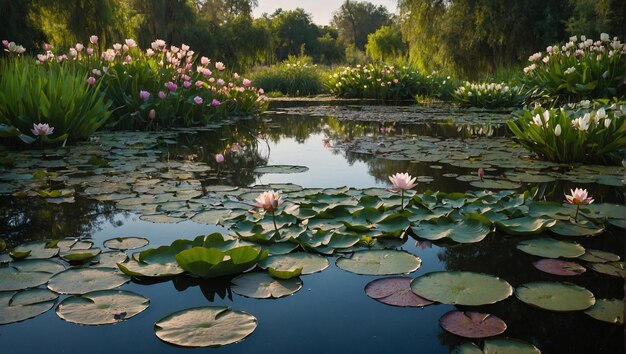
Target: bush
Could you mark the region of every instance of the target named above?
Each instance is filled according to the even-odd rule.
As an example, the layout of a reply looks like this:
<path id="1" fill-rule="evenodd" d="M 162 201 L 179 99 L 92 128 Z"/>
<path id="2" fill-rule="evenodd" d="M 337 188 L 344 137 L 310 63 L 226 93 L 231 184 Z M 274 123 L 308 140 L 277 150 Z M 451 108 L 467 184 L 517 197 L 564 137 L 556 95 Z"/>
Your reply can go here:
<path id="1" fill-rule="evenodd" d="M 30 58 L 20 57 L 4 59 L 0 64 L 0 137 L 19 137 L 26 142 L 34 141 L 32 130 L 34 124 L 44 123 L 55 129 L 49 136 L 42 135 L 41 139 L 48 142 L 63 141 L 76 141 L 86 139 L 106 122 L 110 115 L 109 108 L 111 104 L 100 90 L 99 84 L 89 85 L 88 77 L 84 70 L 76 66 L 63 63 L 55 63 L 51 65 L 40 65 Z"/>
<path id="2" fill-rule="evenodd" d="M 520 106 L 523 100 L 523 96 L 520 87 L 514 86 L 512 87 L 505 83 L 476 83 L 466 82 L 456 89 L 453 94 L 454 100 L 462 106 L 467 106 L 487 108 L 512 107 Z"/>
<path id="3" fill-rule="evenodd" d="M 256 85 L 263 88 L 267 92 L 279 92 L 284 95 L 295 96 L 305 96 L 321 94 L 325 91 L 323 84 L 323 71 L 316 66 L 312 64 L 312 58 L 304 56 L 298 57 L 290 56 L 287 60 L 275 66 L 263 68 L 254 73 L 253 78 Z"/>
<path id="4" fill-rule="evenodd" d="M 624 82 L 626 78 L 626 48 L 616 37 L 610 40 L 608 34 L 602 34 L 601 39 L 596 42 L 581 35 L 580 42 L 576 36 L 570 38 L 569 42 L 562 46 L 558 44 L 546 48 L 546 53 L 538 52 L 529 57 L 530 65 L 524 68 L 524 74 L 523 83 L 528 87 L 531 99 L 549 101 L 555 101 L 559 103 L 576 102 L 585 99 L 592 99 L 616 97 L 625 97 L 626 89 Z"/>
<path id="5" fill-rule="evenodd" d="M 621 102 L 610 105 L 592 105 L 588 101 L 575 105 L 571 105 L 558 109 L 546 109 L 539 107 L 532 110 L 525 110 L 520 114 L 516 114 L 517 118 L 506 123 L 518 142 L 542 158 L 552 161 L 563 163 L 597 163 L 612 164 L 621 162 L 620 150 L 626 148 L 626 102 Z"/>
<path id="6" fill-rule="evenodd" d="M 359 65 L 353 68 L 347 67 L 340 71 L 329 76 L 325 83 L 325 85 L 331 93 L 339 97 L 350 98 L 368 98 L 388 100 L 413 99 L 420 91 L 422 79 L 419 73 L 406 66 L 399 68 L 393 66 L 368 64 L 363 66 Z"/>

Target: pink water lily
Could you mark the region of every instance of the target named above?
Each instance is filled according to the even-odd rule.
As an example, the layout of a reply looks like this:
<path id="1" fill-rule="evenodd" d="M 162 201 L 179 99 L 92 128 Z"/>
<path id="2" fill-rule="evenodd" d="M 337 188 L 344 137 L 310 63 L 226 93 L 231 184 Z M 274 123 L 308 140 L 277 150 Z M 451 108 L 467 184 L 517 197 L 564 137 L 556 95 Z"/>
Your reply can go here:
<path id="1" fill-rule="evenodd" d="M 272 216 L 273 222 L 276 232 L 279 232 L 275 220 L 275 212 L 278 208 L 284 201 L 276 191 L 270 190 L 271 191 L 266 191 L 262 193 L 256 198 L 255 197 L 255 202 L 254 207 L 265 210 L 267 212 L 271 212 Z"/>
<path id="2" fill-rule="evenodd" d="M 49 124 L 45 123 L 40 123 L 38 124 L 33 124 L 33 129 L 31 129 L 31 132 L 36 136 L 45 136 L 49 135 L 53 133 L 54 128 L 49 126 Z"/>
<path id="3" fill-rule="evenodd" d="M 575 190 L 570 189 L 571 195 L 565 194 L 567 202 L 572 205 L 576 205 L 576 210 L 574 220 L 577 221 L 577 216 L 579 211 L 580 205 L 587 205 L 593 203 L 594 199 L 589 196 L 587 190 L 580 188 L 573 189 Z"/>
<path id="4" fill-rule="evenodd" d="M 401 209 L 404 209 L 404 205 L 403 201 L 404 197 L 404 191 L 409 190 L 413 188 L 417 185 L 416 183 L 416 178 L 411 176 L 407 173 L 397 173 L 389 177 L 389 181 L 390 180 L 394 187 L 394 188 L 387 189 L 392 192 L 401 192 Z"/>

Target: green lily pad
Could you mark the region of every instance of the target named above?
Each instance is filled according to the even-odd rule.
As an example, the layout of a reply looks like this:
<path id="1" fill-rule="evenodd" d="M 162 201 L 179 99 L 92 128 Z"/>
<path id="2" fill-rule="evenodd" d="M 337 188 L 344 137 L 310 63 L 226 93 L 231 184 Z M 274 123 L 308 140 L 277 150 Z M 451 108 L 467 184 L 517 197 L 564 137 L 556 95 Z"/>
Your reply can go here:
<path id="1" fill-rule="evenodd" d="M 572 284 L 553 282 L 530 282 L 522 285 L 515 289 L 515 294 L 518 299 L 530 305 L 544 309 L 558 312 L 584 310 L 595 304 L 595 297 L 590 291 L 582 287 Z"/>
<path id="2" fill-rule="evenodd" d="M 272 278 L 285 280 L 294 278 L 299 277 L 302 273 L 302 267 L 293 268 L 289 270 L 281 270 L 270 267 L 267 268 L 268 273 Z"/>
<path id="3" fill-rule="evenodd" d="M 595 271 L 600 273 L 613 276 L 626 278 L 626 272 L 624 262 L 618 261 L 617 262 L 597 263 L 593 263 L 588 267 Z"/>
<path id="4" fill-rule="evenodd" d="M 109 290 L 120 286 L 129 281 L 130 278 L 117 272 L 113 269 L 103 268 L 98 268 L 94 269 L 88 268 L 77 268 L 75 269 L 69 269 L 55 275 L 48 282 L 48 288 L 51 290 L 61 294 L 82 294 L 98 290 Z"/>
<path id="5" fill-rule="evenodd" d="M 395 276 L 373 280 L 365 286 L 365 293 L 370 297 L 382 303 L 394 306 L 407 307 L 423 307 L 434 303 L 417 295 L 412 291 L 410 285 L 413 278 L 399 276 Z"/>
<path id="6" fill-rule="evenodd" d="M 55 247 L 47 248 L 48 242 L 46 241 L 33 241 L 23 244 L 19 245 L 13 249 L 14 252 L 30 252 L 27 259 L 46 259 L 51 258 L 55 256 L 59 253 L 59 248 Z"/>
<path id="7" fill-rule="evenodd" d="M 240 295 L 248 297 L 261 299 L 266 298 L 281 298 L 293 294 L 302 288 L 302 281 L 298 278 L 293 278 L 286 280 L 273 278 L 265 272 L 251 272 L 236 277 L 230 282 L 234 285 L 231 287 L 232 291 Z"/>
<path id="8" fill-rule="evenodd" d="M 11 266 L 15 268 L 21 272 L 40 272 L 49 273 L 53 275 L 58 273 L 66 269 L 64 265 L 52 260 L 46 259 L 28 259 L 11 263 Z"/>
<path id="9" fill-rule="evenodd" d="M 0 292 L 0 324 L 7 324 L 21 321 L 35 317 L 48 311 L 54 306 L 57 295 L 45 289 L 29 289 L 18 292 L 8 291 L 4 292 Z M 41 291 L 48 291 L 45 294 Z"/>
<path id="10" fill-rule="evenodd" d="M 606 322 L 620 324 L 621 326 L 624 322 L 624 299 L 597 299 L 594 305 L 590 308 L 585 311 L 586 314 L 598 320 Z"/>
<path id="11" fill-rule="evenodd" d="M 309 168 L 305 166 L 289 165 L 268 165 L 266 166 L 261 166 L 254 169 L 254 173 L 275 174 L 284 174 L 297 173 L 301 173 L 305 172 L 309 170 Z"/>
<path id="12" fill-rule="evenodd" d="M 154 326 L 156 336 L 163 341 L 176 345 L 186 347 L 217 347 L 239 342 L 251 334 L 257 328 L 257 321 L 255 317 L 247 313 L 239 311 L 234 311 L 227 307 L 198 307 L 175 312 L 157 321 Z"/>
<path id="13" fill-rule="evenodd" d="M 209 210 L 201 212 L 193 216 L 191 220 L 198 223 L 210 225 L 222 224 L 225 219 L 230 217 L 232 213 L 232 210 L 220 209 L 212 209 L 214 210 Z"/>
<path id="14" fill-rule="evenodd" d="M 7 267 L 5 268 L 0 268 L 0 279 L 3 279 L 0 283 L 0 291 L 9 291 L 22 290 L 28 288 L 32 288 L 46 283 L 51 278 L 53 274 L 51 273 L 36 271 L 20 271 L 12 267 Z"/>
<path id="15" fill-rule="evenodd" d="M 122 263 L 117 263 L 117 267 L 125 274 L 131 276 L 156 277 L 166 277 L 178 275 L 183 273 L 185 270 L 175 263 L 166 263 L 162 264 L 158 263 L 153 263 L 149 264 L 132 259 Z"/>
<path id="16" fill-rule="evenodd" d="M 266 250 L 262 250 L 249 246 L 241 246 L 227 250 L 223 252 L 217 248 L 195 247 L 182 251 L 176 255 L 176 261 L 184 270 L 194 275 L 199 276 L 205 279 L 213 277 L 236 274 L 246 271 L 253 267 L 260 261 L 266 258 L 269 252 Z"/>
<path id="17" fill-rule="evenodd" d="M 591 221 L 574 223 L 573 222 L 557 220 L 556 224 L 549 228 L 553 233 L 564 236 L 596 236 L 602 234 L 606 229 L 602 226 L 594 225 Z"/>
<path id="18" fill-rule="evenodd" d="M 92 248 L 94 249 L 89 249 L 85 250 L 81 249 L 73 250 L 66 251 L 59 254 L 60 258 L 61 258 L 69 262 L 84 262 L 90 260 L 94 258 L 101 253 L 101 249 L 97 248 Z"/>
<path id="19" fill-rule="evenodd" d="M 425 274 L 413 280 L 411 284 L 411 288 L 413 292 L 422 297 L 433 301 L 447 304 L 470 305 L 477 305 L 492 304 L 507 298 L 512 294 L 513 289 L 509 283 L 497 277 L 479 273 L 457 271 L 455 272 L 440 271 Z"/>
<path id="20" fill-rule="evenodd" d="M 551 238 L 540 238 L 538 239 L 532 239 L 523 241 L 518 244 L 516 248 L 528 254 L 548 258 L 575 258 L 585 254 L 585 249 L 577 243 L 556 240 Z"/>
<path id="21" fill-rule="evenodd" d="M 367 275 L 383 275 L 406 274 L 410 273 L 418 269 L 421 264 L 421 258 L 404 251 L 388 250 L 367 250 L 355 252 L 349 257 L 342 257 L 337 259 L 336 264 L 339 268 L 353 273 Z"/>
<path id="22" fill-rule="evenodd" d="M 120 250 L 130 250 L 140 248 L 145 246 L 149 244 L 149 240 L 145 238 L 139 237 L 117 237 L 119 238 L 114 238 L 104 241 L 103 245 L 109 249 Z"/>
<path id="23" fill-rule="evenodd" d="M 113 268 L 117 267 L 117 263 L 121 263 L 127 260 L 128 256 L 124 252 L 114 251 L 105 252 L 101 253 L 94 259 L 90 265 L 90 267 L 95 268 Z"/>
<path id="24" fill-rule="evenodd" d="M 473 181 L 469 183 L 474 187 L 486 189 L 516 189 L 521 187 L 521 185 L 512 181 L 504 180 L 484 179 L 483 181 L 477 180 L 479 181 Z"/>
<path id="25" fill-rule="evenodd" d="M 530 235 L 542 233 L 545 229 L 553 226 L 556 224 L 556 220 L 552 219 L 536 218 L 526 216 L 517 218 L 499 221 L 495 222 L 496 227 L 508 234 L 515 235 Z"/>
<path id="26" fill-rule="evenodd" d="M 459 243 L 474 243 L 482 240 L 491 232 L 491 228 L 486 224 L 476 219 L 464 219 L 457 222 L 453 222 L 447 219 L 440 218 L 437 222 L 422 222 L 417 226 L 411 228 L 412 231 L 419 237 L 431 240 L 435 240 L 447 237 Z"/>
<path id="27" fill-rule="evenodd" d="M 453 348 L 450 354 L 497 354 L 501 353 L 512 354 L 541 354 L 540 350 L 531 344 L 527 342 L 516 339 L 508 338 L 497 338 L 493 339 L 489 339 L 485 340 L 483 349 L 479 348 L 476 344 L 469 342 Z"/>
<path id="28" fill-rule="evenodd" d="M 329 266 L 328 260 L 324 257 L 313 254 L 300 252 L 301 253 L 294 253 L 282 255 L 277 255 L 271 256 L 259 262 L 259 267 L 263 269 L 272 268 L 281 271 L 288 271 L 297 268 L 301 268 L 301 274 L 304 275 L 320 272 Z"/>
<path id="29" fill-rule="evenodd" d="M 602 263 L 619 261 L 621 259 L 619 255 L 612 253 L 604 251 L 591 249 L 586 249 L 585 253 L 577 258 L 585 261 L 595 263 Z"/>
<path id="30" fill-rule="evenodd" d="M 149 299 L 141 295 L 129 291 L 113 290 L 102 290 L 90 292 L 79 296 L 70 296 L 63 300 L 58 306 L 56 310 L 57 315 L 62 319 L 66 321 L 83 325 L 100 325 L 117 323 L 128 319 L 145 310 L 149 305 Z"/>

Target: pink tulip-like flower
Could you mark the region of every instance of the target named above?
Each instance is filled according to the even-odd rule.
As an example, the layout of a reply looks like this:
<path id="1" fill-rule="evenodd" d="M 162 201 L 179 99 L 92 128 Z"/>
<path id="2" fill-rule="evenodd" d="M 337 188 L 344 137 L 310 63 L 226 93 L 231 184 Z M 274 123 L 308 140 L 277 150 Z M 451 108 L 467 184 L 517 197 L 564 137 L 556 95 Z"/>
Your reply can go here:
<path id="1" fill-rule="evenodd" d="M 272 191 L 266 191 L 262 193 L 256 198 L 255 197 L 255 202 L 254 207 L 265 210 L 265 211 L 274 212 L 284 202 L 280 196 L 275 191 L 271 190 Z"/>
<path id="2" fill-rule="evenodd" d="M 75 49 L 79 52 L 80 52 L 84 49 L 84 45 L 82 43 L 78 43 L 75 45 Z"/>
<path id="3" fill-rule="evenodd" d="M 7 40 L 2 40 L 2 43 L 5 48 L 7 48 L 9 45 L 9 41 Z"/>
<path id="4" fill-rule="evenodd" d="M 404 206 L 403 200 L 404 198 L 404 191 L 409 190 L 413 188 L 417 185 L 415 182 L 416 178 L 411 176 L 407 173 L 397 173 L 389 177 L 389 181 L 390 180 L 394 187 L 394 188 L 387 189 L 392 192 L 401 192 L 401 207 L 403 210 Z"/>
<path id="5" fill-rule="evenodd" d="M 265 94 L 264 93 L 264 89 L 260 88 L 258 90 L 258 94 L 261 95 Z"/>
<path id="6" fill-rule="evenodd" d="M 98 69 L 94 68 L 93 70 L 92 68 L 92 73 L 97 76 L 101 76 L 102 75 L 102 71 Z"/>
<path id="7" fill-rule="evenodd" d="M 189 45 L 183 44 L 181 44 L 181 49 L 186 52 L 187 51 L 190 49 Z"/>
<path id="8" fill-rule="evenodd" d="M 54 128 L 49 126 L 49 124 L 40 123 L 38 124 L 33 124 L 33 129 L 31 129 L 31 132 L 36 136 L 45 136 L 49 135 L 53 133 Z"/>
<path id="9" fill-rule="evenodd" d="M 148 116 L 150 119 L 154 119 L 156 116 L 156 111 L 153 109 L 152 108 L 149 112 Z"/>
<path id="10" fill-rule="evenodd" d="M 134 39 L 125 39 L 125 44 L 130 48 L 136 47 L 137 45 Z"/>
<path id="11" fill-rule="evenodd" d="M 49 43 L 44 43 L 43 48 L 46 52 L 47 51 L 51 50 L 52 47 L 51 46 Z"/>
<path id="12" fill-rule="evenodd" d="M 243 79 L 243 83 L 242 81 L 243 86 L 248 87 L 251 85 L 251 81 L 248 79 Z"/>
<path id="13" fill-rule="evenodd" d="M 117 52 L 118 52 L 122 49 L 122 45 L 120 43 L 117 43 L 113 44 L 113 49 Z"/>
<path id="14" fill-rule="evenodd" d="M 69 51 L 71 57 L 76 58 L 78 54 L 78 51 L 74 48 L 70 48 Z"/>
<path id="15" fill-rule="evenodd" d="M 204 102 L 203 101 L 202 97 L 198 96 L 195 96 L 194 101 L 194 102 L 196 105 L 200 105 Z"/>
<path id="16" fill-rule="evenodd" d="M 204 56 L 200 58 L 201 65 L 205 66 L 209 65 L 210 61 L 210 59 Z"/>
<path id="17" fill-rule="evenodd" d="M 96 81 L 95 77 L 91 76 L 86 80 L 86 81 L 88 85 L 95 86 L 96 82 Z"/>
<path id="18" fill-rule="evenodd" d="M 149 99 L 150 95 L 151 94 L 147 91 L 141 90 L 140 89 L 139 96 L 142 101 L 147 101 Z"/>
<path id="19" fill-rule="evenodd" d="M 169 91 L 174 92 L 177 90 L 177 85 L 174 83 L 170 81 L 165 84 L 165 86 Z"/>
<path id="20" fill-rule="evenodd" d="M 216 62 L 215 64 L 215 68 L 220 71 L 225 70 L 226 67 L 224 63 L 220 62 Z"/>
<path id="21" fill-rule="evenodd" d="M 198 79 L 195 83 L 195 85 L 198 89 L 199 88 L 203 87 L 205 83 L 203 81 L 199 80 Z"/>
<path id="22" fill-rule="evenodd" d="M 90 43 L 95 44 L 97 44 L 99 37 L 95 35 L 91 35 L 89 39 Z"/>
<path id="23" fill-rule="evenodd" d="M 92 56 L 94 53 L 94 49 L 92 48 L 88 48 L 87 47 L 86 52 L 89 56 Z"/>
<path id="24" fill-rule="evenodd" d="M 217 85 L 221 87 L 222 86 L 224 86 L 225 82 L 223 79 L 218 79 L 217 81 Z"/>
<path id="25" fill-rule="evenodd" d="M 183 82 L 183 86 L 185 89 L 189 89 L 192 85 L 190 81 L 185 81 Z"/>
<path id="26" fill-rule="evenodd" d="M 216 99 L 213 99 L 211 103 L 212 108 L 213 107 L 216 107 L 220 106 L 221 102 Z"/>
<path id="27" fill-rule="evenodd" d="M 233 77 L 236 81 L 237 80 L 241 77 L 240 76 L 239 74 L 235 72 L 233 75 Z"/>
<path id="28" fill-rule="evenodd" d="M 483 168 L 481 167 L 480 167 L 477 172 L 477 174 L 481 182 L 483 181 L 484 175 L 485 173 Z"/>
<path id="29" fill-rule="evenodd" d="M 150 48 L 149 47 L 146 51 L 146 56 L 148 57 L 152 57 L 154 55 L 154 51 Z"/>
<path id="30" fill-rule="evenodd" d="M 38 61 L 42 63 L 47 61 L 48 58 L 47 55 L 43 54 L 38 54 L 37 57 Z"/>
<path id="31" fill-rule="evenodd" d="M 225 158 L 223 154 L 216 154 L 215 157 L 216 162 L 219 163 L 223 163 Z"/>
<path id="32" fill-rule="evenodd" d="M 167 95 L 166 94 L 164 91 L 159 91 L 158 94 L 159 99 L 165 99 Z"/>
<path id="33" fill-rule="evenodd" d="M 594 199 L 589 196 L 586 189 L 581 189 L 577 188 L 574 190 L 570 189 L 571 194 L 569 195 L 565 194 L 566 199 L 568 203 L 572 205 L 576 205 L 576 212 L 574 217 L 575 223 L 577 220 L 577 216 L 579 211 L 580 205 L 587 205 L 593 203 Z"/>
<path id="34" fill-rule="evenodd" d="M 233 88 L 235 86 L 234 83 L 230 82 L 229 82 L 227 86 L 230 88 Z"/>

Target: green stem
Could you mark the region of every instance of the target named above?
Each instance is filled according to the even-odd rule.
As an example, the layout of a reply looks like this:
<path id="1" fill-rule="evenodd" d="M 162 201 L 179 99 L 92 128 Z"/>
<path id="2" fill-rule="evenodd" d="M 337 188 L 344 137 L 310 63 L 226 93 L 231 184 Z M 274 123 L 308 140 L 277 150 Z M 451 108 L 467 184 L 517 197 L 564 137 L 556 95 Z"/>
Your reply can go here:
<path id="1" fill-rule="evenodd" d="M 401 190 L 401 210 L 405 209 L 404 208 L 403 202 L 404 196 L 404 190 Z"/>
<path id="2" fill-rule="evenodd" d="M 576 210 L 574 220 L 575 218 L 575 222 L 577 222 L 577 217 L 579 210 L 579 206 L 581 205 L 577 204 L 577 208 Z"/>
<path id="3" fill-rule="evenodd" d="M 272 214 L 273 222 L 276 232 L 278 232 L 278 230 L 275 220 L 275 214 L 274 210 L 272 210 Z"/>

